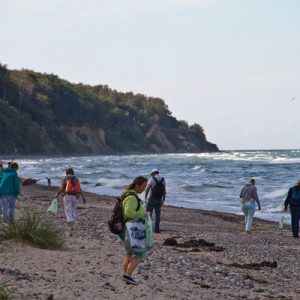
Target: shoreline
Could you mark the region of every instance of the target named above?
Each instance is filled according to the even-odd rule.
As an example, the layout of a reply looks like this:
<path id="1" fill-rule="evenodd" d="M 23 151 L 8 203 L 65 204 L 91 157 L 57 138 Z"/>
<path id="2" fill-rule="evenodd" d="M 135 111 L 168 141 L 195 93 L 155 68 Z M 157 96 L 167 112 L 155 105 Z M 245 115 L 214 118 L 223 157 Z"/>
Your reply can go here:
<path id="1" fill-rule="evenodd" d="M 123 249 L 117 236 L 110 233 L 107 225 L 114 203 L 114 197 L 97 195 L 92 193 L 84 193 L 88 201 L 86 207 L 80 202 L 78 206 L 78 215 L 76 231 L 74 237 L 67 237 L 65 248 L 59 251 L 38 249 L 26 244 L 9 240 L 0 242 L 0 280 L 7 278 L 19 289 L 15 299 L 57 299 L 61 300 L 76 299 L 84 300 L 117 299 L 196 299 L 299 299 L 300 285 L 296 279 L 300 274 L 297 264 L 300 247 L 300 239 L 293 239 L 288 225 L 282 231 L 272 221 L 255 219 L 253 232 L 249 235 L 244 233 L 243 217 L 233 214 L 170 206 L 162 206 L 161 234 L 154 234 L 155 245 L 148 253 L 146 260 L 139 266 L 135 275 L 142 283 L 137 286 L 127 285 L 121 280 Z M 50 205 L 55 187 L 48 188 L 42 185 L 31 185 L 22 187 L 23 198 L 18 202 L 16 216 L 25 208 L 37 209 L 45 212 Z M 60 197 L 58 216 L 49 216 L 63 231 L 67 228 L 61 199 Z"/>
<path id="2" fill-rule="evenodd" d="M 180 209 L 193 210 L 199 211 L 204 214 L 207 212 L 213 214 L 225 214 L 236 216 L 243 218 L 242 212 L 241 214 L 239 214 L 229 212 L 213 210 L 207 210 L 200 208 L 192 208 L 180 206 L 173 205 L 167 204 L 163 206 L 166 207 L 171 207 Z M 117 195 L 113 196 L 109 195 L 101 194 L 90 192 L 84 192 L 84 194 L 88 194 L 95 195 L 99 197 L 112 198 L 113 201 L 116 197 L 119 197 Z M 254 220 L 259 220 L 269 222 L 274 224 L 278 224 L 279 221 L 274 220 L 270 220 L 261 218 L 254 216 Z M 53 184 L 50 188 L 51 190 L 52 188 L 54 192 L 58 190 L 59 188 L 59 186 L 55 186 Z M 47 184 L 44 184 L 36 183 L 37 186 L 39 186 L 47 188 Z M 290 226 L 290 224 L 285 223 L 286 226 Z"/>

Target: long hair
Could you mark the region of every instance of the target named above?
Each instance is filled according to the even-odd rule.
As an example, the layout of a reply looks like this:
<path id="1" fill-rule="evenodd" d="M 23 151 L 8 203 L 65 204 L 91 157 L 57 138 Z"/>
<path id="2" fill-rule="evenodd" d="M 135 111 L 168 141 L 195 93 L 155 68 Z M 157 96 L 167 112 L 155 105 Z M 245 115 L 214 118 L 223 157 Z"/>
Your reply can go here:
<path id="1" fill-rule="evenodd" d="M 140 176 L 136 177 L 128 186 L 128 189 L 133 189 L 137 186 L 139 186 L 143 184 L 143 183 L 148 181 L 147 178 L 146 178 L 142 176 Z"/>

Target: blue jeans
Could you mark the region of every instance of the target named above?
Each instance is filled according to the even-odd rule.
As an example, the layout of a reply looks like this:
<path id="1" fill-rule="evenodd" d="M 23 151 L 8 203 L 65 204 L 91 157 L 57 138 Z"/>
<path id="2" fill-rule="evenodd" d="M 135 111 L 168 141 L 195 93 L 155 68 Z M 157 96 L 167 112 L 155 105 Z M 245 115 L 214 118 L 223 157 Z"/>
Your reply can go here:
<path id="1" fill-rule="evenodd" d="M 160 230 L 160 221 L 161 213 L 162 199 L 155 198 L 151 196 L 148 200 L 147 203 L 147 211 L 150 212 L 151 218 L 152 216 L 153 210 L 155 210 L 155 232 L 159 232 Z"/>
<path id="2" fill-rule="evenodd" d="M 300 211 L 300 206 L 294 206 L 290 205 L 291 221 L 292 229 L 292 233 L 294 237 L 298 237 L 299 229 Z"/>
<path id="3" fill-rule="evenodd" d="M 252 227 L 253 219 L 255 212 L 255 207 L 256 209 L 255 203 L 248 201 L 242 204 L 242 210 L 244 214 L 245 218 L 245 230 L 247 231 L 251 231 Z"/>
<path id="4" fill-rule="evenodd" d="M 16 205 L 16 197 L 12 196 L 3 196 L 1 197 L 2 203 L 2 219 L 3 223 L 7 223 L 8 221 L 8 209 L 9 211 L 9 220 L 12 224 L 14 221 L 14 217 Z"/>

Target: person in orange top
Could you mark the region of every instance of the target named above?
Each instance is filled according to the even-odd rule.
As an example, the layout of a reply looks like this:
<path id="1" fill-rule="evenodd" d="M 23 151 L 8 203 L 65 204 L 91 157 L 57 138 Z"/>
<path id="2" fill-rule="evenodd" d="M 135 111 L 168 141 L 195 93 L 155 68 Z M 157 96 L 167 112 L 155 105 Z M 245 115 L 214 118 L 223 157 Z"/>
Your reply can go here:
<path id="1" fill-rule="evenodd" d="M 69 229 L 69 236 L 73 236 L 73 235 L 75 228 L 75 223 L 77 215 L 76 211 L 76 207 L 79 196 L 81 196 L 84 204 L 86 204 L 86 200 L 81 190 L 80 185 L 78 178 L 74 175 L 74 169 L 70 168 L 66 170 L 66 175 L 63 179 L 59 190 L 55 196 L 56 199 L 60 194 L 64 194 L 63 198 L 65 214 L 66 216 Z"/>

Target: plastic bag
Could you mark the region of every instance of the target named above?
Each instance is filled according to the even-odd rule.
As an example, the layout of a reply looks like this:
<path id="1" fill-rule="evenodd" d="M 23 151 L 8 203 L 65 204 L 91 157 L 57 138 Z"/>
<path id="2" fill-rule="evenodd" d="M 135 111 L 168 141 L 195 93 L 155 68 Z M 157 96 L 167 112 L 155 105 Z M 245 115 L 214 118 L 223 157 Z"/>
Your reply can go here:
<path id="1" fill-rule="evenodd" d="M 51 213 L 52 214 L 56 215 L 58 210 L 58 205 L 57 198 L 54 198 L 52 201 L 51 205 L 50 206 L 47 210 L 47 212 Z"/>
<path id="2" fill-rule="evenodd" d="M 279 228 L 282 229 L 284 225 L 284 222 L 285 216 L 283 212 L 280 216 L 279 223 Z"/>
<path id="3" fill-rule="evenodd" d="M 150 214 L 148 214 L 146 220 L 145 228 L 146 242 L 146 246 L 148 250 L 152 248 L 154 243 L 153 242 L 153 235 L 152 220 Z"/>
<path id="4" fill-rule="evenodd" d="M 145 228 L 145 221 L 143 220 L 134 220 L 134 221 L 126 223 L 126 230 L 125 241 L 128 246 L 133 253 L 142 253 L 147 251 L 146 243 Z"/>

